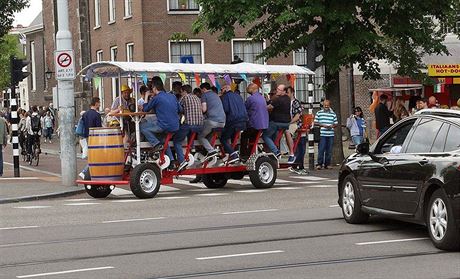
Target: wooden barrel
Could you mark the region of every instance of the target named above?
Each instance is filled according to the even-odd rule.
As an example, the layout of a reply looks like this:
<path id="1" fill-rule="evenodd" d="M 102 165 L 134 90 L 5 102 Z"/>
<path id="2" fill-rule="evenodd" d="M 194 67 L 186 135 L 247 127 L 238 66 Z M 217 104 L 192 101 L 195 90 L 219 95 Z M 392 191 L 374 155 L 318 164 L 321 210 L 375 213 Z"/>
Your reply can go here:
<path id="1" fill-rule="evenodd" d="M 88 142 L 88 162 L 90 174 L 92 180 L 121 180 L 123 173 L 125 160 L 124 155 L 124 150 L 122 134 L 121 130 L 118 128 L 104 128 L 100 127 L 98 128 L 90 128 Z"/>

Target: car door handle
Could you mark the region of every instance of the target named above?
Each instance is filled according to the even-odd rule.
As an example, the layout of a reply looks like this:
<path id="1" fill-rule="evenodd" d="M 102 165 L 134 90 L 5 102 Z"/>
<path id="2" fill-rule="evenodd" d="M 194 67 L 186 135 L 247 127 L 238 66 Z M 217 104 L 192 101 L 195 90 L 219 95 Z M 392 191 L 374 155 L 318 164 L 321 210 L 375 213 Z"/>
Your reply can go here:
<path id="1" fill-rule="evenodd" d="M 420 165 L 424 165 L 429 163 L 429 161 L 425 158 L 419 161 L 419 163 Z"/>

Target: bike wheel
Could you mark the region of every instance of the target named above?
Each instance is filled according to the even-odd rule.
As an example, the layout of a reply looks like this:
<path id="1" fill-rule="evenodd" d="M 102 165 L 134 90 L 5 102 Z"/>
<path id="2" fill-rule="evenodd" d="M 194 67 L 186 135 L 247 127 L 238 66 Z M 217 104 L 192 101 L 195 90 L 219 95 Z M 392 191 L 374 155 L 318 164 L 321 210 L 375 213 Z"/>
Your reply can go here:
<path id="1" fill-rule="evenodd" d="M 39 162 L 39 149 L 37 145 L 34 145 L 32 151 L 31 159 L 29 163 L 31 165 L 38 166 Z"/>

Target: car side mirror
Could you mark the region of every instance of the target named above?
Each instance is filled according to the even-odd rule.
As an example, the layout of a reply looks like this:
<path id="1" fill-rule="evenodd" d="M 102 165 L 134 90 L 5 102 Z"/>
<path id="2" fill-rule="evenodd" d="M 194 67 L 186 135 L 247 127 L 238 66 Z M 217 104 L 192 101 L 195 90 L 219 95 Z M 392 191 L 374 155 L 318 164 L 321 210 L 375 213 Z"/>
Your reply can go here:
<path id="1" fill-rule="evenodd" d="M 368 142 L 362 142 L 364 143 L 360 143 L 356 148 L 357 153 L 363 155 L 367 155 L 369 154 L 369 150 L 370 146 Z"/>

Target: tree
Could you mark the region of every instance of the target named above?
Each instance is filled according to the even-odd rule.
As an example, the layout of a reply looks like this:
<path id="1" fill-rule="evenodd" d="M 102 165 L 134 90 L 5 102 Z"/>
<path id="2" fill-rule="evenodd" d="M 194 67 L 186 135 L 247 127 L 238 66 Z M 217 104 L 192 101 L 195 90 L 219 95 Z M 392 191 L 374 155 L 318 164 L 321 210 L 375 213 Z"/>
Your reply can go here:
<path id="1" fill-rule="evenodd" d="M 13 21 L 14 19 L 13 17 L 14 13 L 18 12 L 25 8 L 29 6 L 29 0 L 0 0 L 0 14 L 2 15 L 0 18 L 0 39 L 4 35 L 8 33 L 12 26 Z"/>
<path id="2" fill-rule="evenodd" d="M 341 68 L 357 63 L 360 70 L 364 72 L 364 78 L 379 79 L 380 69 L 374 59 L 385 59 L 397 66 L 398 74 L 419 78 L 423 75 L 420 69 L 425 68 L 421 59 L 424 55 L 437 54 L 449 54 L 443 43 L 445 36 L 445 29 L 438 26 L 454 27 L 460 12 L 460 1 L 456 0 L 423 1 L 415 0 L 396 1 L 392 0 L 250 0 L 197 0 L 202 9 L 198 18 L 193 25 L 193 31 L 197 33 L 206 30 L 212 33 L 219 33 L 219 40 L 227 41 L 235 36 L 235 27 L 241 26 L 247 28 L 246 37 L 258 40 L 265 40 L 270 43 L 260 56 L 267 58 L 286 55 L 301 48 L 307 48 L 312 41 L 320 42 L 324 48 L 322 61 L 326 70 L 325 82 L 326 97 L 331 100 L 332 106 L 340 118 L 340 102 L 339 73 Z M 336 139 L 334 146 L 334 162 L 343 161 L 343 150 L 341 141 Z M 339 128 L 337 139 L 342 136 Z"/>
<path id="3" fill-rule="evenodd" d="M 11 35 L 7 34 L 0 38 L 0 90 L 10 86 L 10 56 L 15 56 L 18 58 L 25 58 L 19 48 L 19 43 L 18 39 L 16 35 Z"/>

